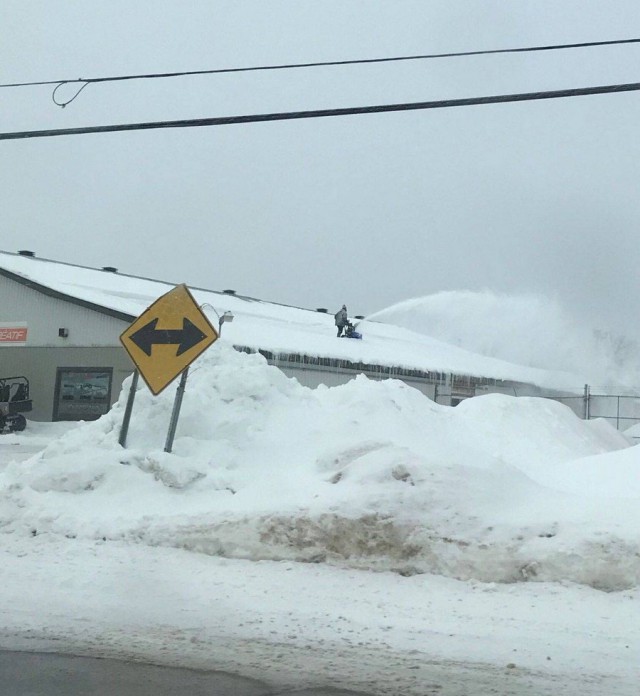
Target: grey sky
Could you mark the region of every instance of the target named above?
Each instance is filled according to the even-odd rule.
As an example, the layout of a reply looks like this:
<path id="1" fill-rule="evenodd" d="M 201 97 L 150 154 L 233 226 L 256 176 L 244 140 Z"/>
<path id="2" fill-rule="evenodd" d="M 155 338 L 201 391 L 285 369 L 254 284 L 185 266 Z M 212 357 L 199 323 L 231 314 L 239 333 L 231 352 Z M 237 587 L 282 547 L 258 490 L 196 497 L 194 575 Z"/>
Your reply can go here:
<path id="1" fill-rule="evenodd" d="M 490 289 L 501 292 L 542 292 L 559 299 L 568 310 L 596 326 L 639 333 L 634 326 L 640 310 L 637 288 L 640 165 L 639 156 L 640 93 L 429 111 L 208 128 L 81 136 L 0 143 L 0 249 L 33 249 L 41 256 L 220 289 L 226 288 L 280 302 L 333 309 L 346 302 L 351 312 L 367 314 L 403 299 L 451 289 Z M 471 50 L 640 37 L 640 5 L 637 0 L 601 1 L 348 1 L 77 2 L 5 0 L 0 6 L 0 82 L 52 79 Z M 0 90 L 0 131 L 4 131 L 442 99 L 640 81 L 640 45 L 570 51 L 93 85 L 65 110 L 52 105 L 49 88 Z"/>

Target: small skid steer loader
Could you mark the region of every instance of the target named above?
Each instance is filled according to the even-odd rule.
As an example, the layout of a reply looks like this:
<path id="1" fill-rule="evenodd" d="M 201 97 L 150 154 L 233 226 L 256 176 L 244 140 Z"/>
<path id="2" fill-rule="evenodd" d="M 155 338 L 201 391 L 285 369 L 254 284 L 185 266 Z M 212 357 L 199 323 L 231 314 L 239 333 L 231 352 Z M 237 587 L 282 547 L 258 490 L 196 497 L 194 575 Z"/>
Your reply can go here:
<path id="1" fill-rule="evenodd" d="M 29 396 L 29 382 L 27 378 L 23 376 L 14 377 L 0 378 L 0 433 L 23 431 L 26 427 L 27 423 L 26 419 L 21 413 L 32 411 L 32 402 Z"/>

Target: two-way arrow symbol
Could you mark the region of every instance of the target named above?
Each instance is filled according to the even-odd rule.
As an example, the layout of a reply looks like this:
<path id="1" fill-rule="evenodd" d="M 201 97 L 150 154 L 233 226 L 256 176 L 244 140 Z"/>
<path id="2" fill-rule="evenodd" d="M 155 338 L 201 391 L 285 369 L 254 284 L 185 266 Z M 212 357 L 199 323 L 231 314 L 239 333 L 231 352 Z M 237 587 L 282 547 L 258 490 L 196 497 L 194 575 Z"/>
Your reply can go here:
<path id="1" fill-rule="evenodd" d="M 154 319 L 130 336 L 130 340 L 144 352 L 147 356 L 151 356 L 152 346 L 157 345 L 178 344 L 176 356 L 179 356 L 205 339 L 206 335 L 186 317 L 183 317 L 183 329 L 156 329 L 158 318 Z"/>

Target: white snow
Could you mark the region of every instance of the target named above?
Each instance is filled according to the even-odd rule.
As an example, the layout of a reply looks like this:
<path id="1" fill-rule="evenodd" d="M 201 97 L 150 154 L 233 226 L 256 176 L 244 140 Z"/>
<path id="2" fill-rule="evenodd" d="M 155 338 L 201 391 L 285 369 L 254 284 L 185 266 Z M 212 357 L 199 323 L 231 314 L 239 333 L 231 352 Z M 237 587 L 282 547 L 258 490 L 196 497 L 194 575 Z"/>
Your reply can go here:
<path id="1" fill-rule="evenodd" d="M 384 694 L 537 694 L 636 694 L 639 672 L 640 489 L 638 448 L 604 422 L 582 422 L 566 407 L 548 400 L 491 395 L 469 400 L 454 408 L 439 406 L 399 381 L 374 382 L 361 377 L 341 387 L 305 389 L 258 356 L 239 353 L 220 340 L 195 363 L 190 373 L 173 453 L 162 452 L 175 388 L 153 398 L 143 385 L 138 391 L 126 450 L 116 444 L 129 383 L 111 412 L 96 422 L 76 425 L 29 460 L 0 465 L 0 584 L 0 646 L 60 649 L 209 668 L 224 667 L 292 686 L 334 678 L 335 685 Z M 30 429 L 5 448 L 28 446 Z"/>
<path id="2" fill-rule="evenodd" d="M 191 288 L 192 294 L 215 326 L 224 311 L 233 311 L 234 321 L 223 325 L 224 338 L 235 345 L 287 354 L 293 353 L 347 360 L 353 362 L 517 381 L 552 389 L 581 390 L 586 378 L 572 369 L 552 370 L 520 365 L 515 362 L 485 356 L 408 328 L 370 321 L 359 323 L 359 331 L 364 334 L 365 340 L 337 340 L 333 315 L 223 293 Z M 7 253 L 0 251 L 0 266 L 10 272 L 55 291 L 86 302 L 137 317 L 159 297 L 175 287 L 168 283 Z M 74 345 L 72 336 L 66 345 Z"/>
<path id="3" fill-rule="evenodd" d="M 586 383 L 608 388 L 617 387 L 617 394 L 626 386 L 635 394 L 640 386 L 640 346 L 635 340 L 593 328 L 569 314 L 555 299 L 538 294 L 501 294 L 486 290 L 481 292 L 473 291 L 451 291 L 405 300 L 370 315 L 369 319 L 407 328 L 481 355 L 533 367 L 569 372 L 582 375 Z"/>

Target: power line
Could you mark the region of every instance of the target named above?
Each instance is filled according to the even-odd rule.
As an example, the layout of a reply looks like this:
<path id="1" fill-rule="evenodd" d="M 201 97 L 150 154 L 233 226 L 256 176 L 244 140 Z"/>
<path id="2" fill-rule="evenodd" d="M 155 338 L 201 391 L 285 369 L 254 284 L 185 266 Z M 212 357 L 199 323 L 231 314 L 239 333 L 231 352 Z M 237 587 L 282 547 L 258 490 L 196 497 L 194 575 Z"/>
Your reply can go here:
<path id="1" fill-rule="evenodd" d="M 640 82 L 592 87 L 491 96 L 408 103 L 287 112 L 236 116 L 135 123 L 47 130 L 0 133 L 0 140 L 8 140 L 112 132 L 175 128 L 215 126 L 274 121 L 393 112 L 480 105 L 550 99 L 634 91 L 640 90 Z"/>
<path id="2" fill-rule="evenodd" d="M 140 74 L 91 78 L 82 78 L 0 84 L 0 88 L 71 84 L 76 83 L 96 83 L 117 81 L 151 79 L 258 71 L 268 71 L 322 67 L 380 63 L 488 55 L 531 52 L 537 52 L 640 43 L 640 38 L 536 46 L 513 48 L 427 54 L 377 58 L 298 63 L 255 66 L 187 71 Z"/>

